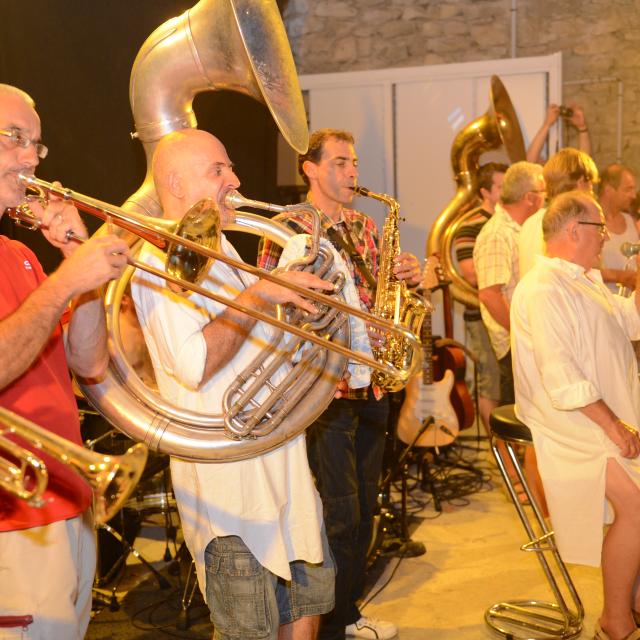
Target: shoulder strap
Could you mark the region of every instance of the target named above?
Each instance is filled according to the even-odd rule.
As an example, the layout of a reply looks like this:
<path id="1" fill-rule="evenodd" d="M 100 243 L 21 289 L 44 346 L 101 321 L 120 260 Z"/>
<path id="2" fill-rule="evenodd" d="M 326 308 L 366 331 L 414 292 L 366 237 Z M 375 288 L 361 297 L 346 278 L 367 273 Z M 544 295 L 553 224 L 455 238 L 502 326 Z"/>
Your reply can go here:
<path id="1" fill-rule="evenodd" d="M 370 287 L 375 291 L 377 287 L 377 283 L 367 266 L 362 256 L 357 251 L 345 224 L 344 227 L 344 236 L 333 226 L 327 228 L 327 233 L 330 239 L 334 244 L 338 244 L 345 251 Z"/>

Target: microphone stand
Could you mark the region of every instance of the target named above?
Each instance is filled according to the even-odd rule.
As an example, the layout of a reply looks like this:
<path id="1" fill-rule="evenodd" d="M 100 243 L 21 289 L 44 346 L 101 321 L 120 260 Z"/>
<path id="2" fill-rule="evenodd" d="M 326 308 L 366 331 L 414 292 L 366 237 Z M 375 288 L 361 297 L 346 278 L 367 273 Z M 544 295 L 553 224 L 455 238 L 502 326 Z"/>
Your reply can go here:
<path id="1" fill-rule="evenodd" d="M 401 543 L 400 548 L 396 551 L 396 555 L 407 557 L 414 557 L 422 555 L 426 552 L 426 546 L 422 543 L 411 540 L 408 532 L 407 513 L 407 496 L 408 492 L 407 483 L 407 471 L 405 461 L 419 439 L 423 434 L 434 422 L 434 418 L 430 415 L 423 423 L 410 444 L 404 450 L 395 464 L 388 471 L 381 484 L 384 492 L 388 497 L 390 494 L 390 486 L 393 477 L 400 473 L 401 485 L 400 539 Z"/>

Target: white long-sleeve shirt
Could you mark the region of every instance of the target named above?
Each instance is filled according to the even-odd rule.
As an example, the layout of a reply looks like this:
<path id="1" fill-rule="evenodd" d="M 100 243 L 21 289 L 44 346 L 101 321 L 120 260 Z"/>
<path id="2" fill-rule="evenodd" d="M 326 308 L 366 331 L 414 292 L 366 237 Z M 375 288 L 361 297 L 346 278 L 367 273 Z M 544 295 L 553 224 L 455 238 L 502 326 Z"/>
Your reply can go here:
<path id="1" fill-rule="evenodd" d="M 313 563 L 323 562 L 320 532 L 322 525 L 322 507 L 307 461 L 304 433 L 270 452 L 243 461 L 216 463 L 195 463 L 171 457 L 172 478 L 186 543 L 196 563 L 201 590 L 205 592 L 204 549 L 215 536 L 238 535 L 264 567 L 285 579 L 291 579 L 289 562 L 301 559 Z M 272 335 L 271 326 L 258 321 L 233 360 L 200 386 L 206 358 L 206 345 L 202 331 L 211 319 L 225 310 L 225 305 L 196 294 L 183 296 L 172 293 L 161 278 L 137 270 L 132 282 L 132 295 L 153 365 L 159 390 L 162 397 L 180 407 L 208 414 L 220 414 L 222 410 L 222 395 L 231 382 L 268 343 Z M 217 260 L 200 286 L 232 299 L 256 279 Z M 138 259 L 163 271 L 164 255 L 150 244 L 145 244 Z M 223 235 L 221 248 L 226 254 L 240 261 L 236 251 Z"/>
<path id="2" fill-rule="evenodd" d="M 511 306 L 511 338 L 517 415 L 531 430 L 549 509 L 559 548 L 564 561 L 599 566 L 603 537 L 602 524 L 610 521 L 605 495 L 606 460 L 613 457 L 640 485 L 640 461 L 621 458 L 618 448 L 605 434 L 602 428 L 585 416 L 579 409 L 598 400 L 603 400 L 619 418 L 637 427 L 640 423 L 640 391 L 637 362 L 630 340 L 640 338 L 640 320 L 634 297 L 626 298 L 612 295 L 603 282 L 599 270 L 585 271 L 581 266 L 561 259 L 539 256 L 534 266 L 516 287 Z"/>

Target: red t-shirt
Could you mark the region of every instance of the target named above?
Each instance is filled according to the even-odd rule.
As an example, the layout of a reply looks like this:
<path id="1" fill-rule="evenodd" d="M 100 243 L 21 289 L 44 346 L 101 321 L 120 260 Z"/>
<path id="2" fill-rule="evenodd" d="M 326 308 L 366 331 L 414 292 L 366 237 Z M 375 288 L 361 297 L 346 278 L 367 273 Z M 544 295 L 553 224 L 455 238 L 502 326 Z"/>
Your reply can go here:
<path id="1" fill-rule="evenodd" d="M 77 444 L 82 445 L 77 406 L 67 366 L 62 335 L 62 326 L 58 324 L 40 355 L 26 372 L 0 391 L 0 405 Z M 20 446 L 26 446 L 45 462 L 49 472 L 49 481 L 45 496 L 45 505 L 40 508 L 31 507 L 25 502 L 0 488 L 0 532 L 43 525 L 73 517 L 84 511 L 91 504 L 91 490 L 88 484 L 71 468 L 39 450 L 20 438 L 11 436 Z M 24 245 L 0 235 L 0 319 L 9 316 L 46 277 L 35 255 Z M 29 331 L 28 325 L 24 330 Z"/>

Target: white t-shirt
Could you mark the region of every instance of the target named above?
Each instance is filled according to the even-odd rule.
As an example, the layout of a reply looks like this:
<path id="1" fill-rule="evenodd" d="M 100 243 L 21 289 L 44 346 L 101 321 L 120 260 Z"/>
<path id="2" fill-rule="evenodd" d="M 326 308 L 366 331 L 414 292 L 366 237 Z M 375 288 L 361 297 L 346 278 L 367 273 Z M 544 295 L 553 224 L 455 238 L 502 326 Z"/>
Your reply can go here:
<path id="1" fill-rule="evenodd" d="M 322 505 L 308 465 L 305 438 L 303 433 L 273 451 L 237 462 L 197 463 L 171 457 L 172 478 L 186 543 L 196 563 L 201 589 L 205 591 L 204 550 L 213 537 L 235 535 L 240 537 L 263 566 L 273 573 L 287 580 L 291 579 L 289 562 L 300 559 L 313 563 L 323 562 L 320 531 L 322 526 Z M 222 410 L 222 395 L 231 382 L 268 343 L 272 333 L 271 326 L 258 321 L 233 360 L 198 388 L 204 370 L 206 347 L 202 329 L 227 306 L 197 294 L 182 296 L 172 293 L 161 278 L 137 270 L 132 281 L 132 296 L 153 364 L 161 396 L 180 407 L 204 413 L 219 414 Z M 256 278 L 215 260 L 201 286 L 229 298 L 234 298 Z M 164 254 L 147 242 L 140 253 L 140 261 L 164 270 Z M 239 261 L 239 255 L 222 235 L 222 251 Z"/>
<path id="2" fill-rule="evenodd" d="M 621 245 L 625 242 L 637 243 L 640 239 L 633 217 L 629 214 L 623 213 L 626 226 L 625 230 L 620 234 L 613 233 L 610 229 L 608 233 L 609 238 L 605 241 L 602 252 L 602 266 L 609 269 L 624 270 L 627 266 L 628 258 L 623 255 L 620 250 Z M 606 283 L 610 290 L 615 293 L 619 290 L 617 283 Z M 634 270 L 636 263 L 634 257 L 629 263 L 629 267 Z"/>

